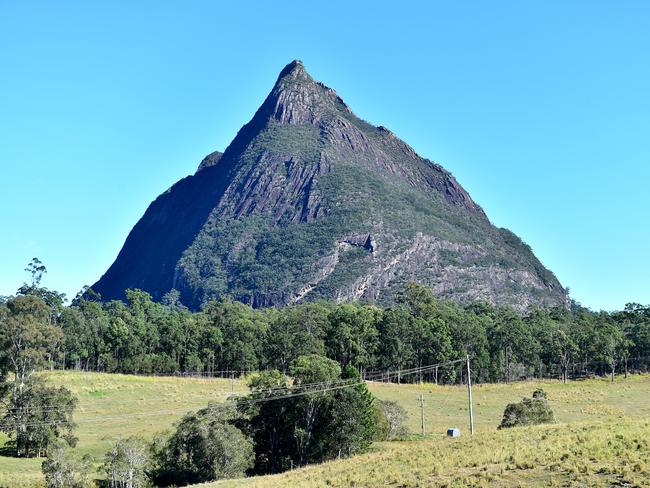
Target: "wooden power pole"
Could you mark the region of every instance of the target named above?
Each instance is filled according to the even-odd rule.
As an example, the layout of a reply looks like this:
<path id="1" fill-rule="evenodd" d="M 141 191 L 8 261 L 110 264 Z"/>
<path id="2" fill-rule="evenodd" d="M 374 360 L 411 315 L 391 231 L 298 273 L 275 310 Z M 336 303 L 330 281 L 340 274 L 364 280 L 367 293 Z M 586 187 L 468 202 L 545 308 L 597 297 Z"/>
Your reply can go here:
<path id="1" fill-rule="evenodd" d="M 470 366 L 470 359 L 468 354 L 467 357 L 467 374 L 468 396 L 469 411 L 470 429 L 470 434 L 473 435 L 474 433 L 474 420 L 473 416 L 472 397 L 471 373 Z"/>
<path id="2" fill-rule="evenodd" d="M 424 399 L 423 394 L 420 394 L 419 399 L 420 403 L 421 423 L 421 435 L 424 436 L 425 434 L 424 412 Z"/>

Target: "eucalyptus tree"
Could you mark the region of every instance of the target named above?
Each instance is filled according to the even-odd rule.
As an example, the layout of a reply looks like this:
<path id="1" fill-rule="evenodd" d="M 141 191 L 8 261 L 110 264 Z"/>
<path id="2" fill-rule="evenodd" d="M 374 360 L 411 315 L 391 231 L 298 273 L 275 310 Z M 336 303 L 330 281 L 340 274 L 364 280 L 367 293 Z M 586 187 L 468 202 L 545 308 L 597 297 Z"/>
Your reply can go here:
<path id="1" fill-rule="evenodd" d="M 76 403 L 71 393 L 64 388 L 52 388 L 36 378 L 35 373 L 50 364 L 56 345 L 62 340 L 62 330 L 57 326 L 51 324 L 49 320 L 51 309 L 43 300 L 35 296 L 25 295 L 16 297 L 7 302 L 6 307 L 0 315 L 0 355 L 13 377 L 5 389 L 10 391 L 6 412 L 2 422 L 2 429 L 11 437 L 16 449 L 16 456 L 42 455 L 50 439 L 67 432 L 69 442 L 73 442 L 71 432 L 74 427 L 72 420 L 72 413 Z"/>

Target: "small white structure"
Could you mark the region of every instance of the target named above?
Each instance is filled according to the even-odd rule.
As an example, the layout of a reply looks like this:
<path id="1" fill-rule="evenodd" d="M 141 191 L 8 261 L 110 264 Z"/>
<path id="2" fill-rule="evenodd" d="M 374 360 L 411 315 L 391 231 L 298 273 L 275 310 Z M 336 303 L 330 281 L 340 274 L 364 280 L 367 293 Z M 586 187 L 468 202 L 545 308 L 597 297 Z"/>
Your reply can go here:
<path id="1" fill-rule="evenodd" d="M 460 434 L 460 429 L 459 429 L 455 427 L 453 428 L 449 428 L 447 431 L 447 436 L 452 437 L 459 437 L 461 433 Z"/>

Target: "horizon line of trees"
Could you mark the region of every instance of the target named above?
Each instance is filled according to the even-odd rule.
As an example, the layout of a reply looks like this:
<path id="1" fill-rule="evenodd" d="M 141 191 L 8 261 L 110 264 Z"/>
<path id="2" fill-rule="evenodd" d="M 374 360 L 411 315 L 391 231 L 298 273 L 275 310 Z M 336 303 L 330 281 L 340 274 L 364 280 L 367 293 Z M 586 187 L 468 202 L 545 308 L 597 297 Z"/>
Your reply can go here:
<path id="1" fill-rule="evenodd" d="M 12 306 L 20 297 L 31 296 L 42 306 L 43 324 L 58 331 L 47 347 L 47 366 L 51 369 L 64 369 L 141 374 L 163 374 L 186 373 L 214 375 L 222 371 L 238 372 L 277 369 L 285 373 L 290 363 L 299 356 L 317 354 L 334 360 L 343 368 L 351 365 L 361 373 L 378 370 L 391 372 L 390 381 L 401 381 L 400 370 L 471 356 L 473 375 L 477 382 L 508 382 L 519 378 L 583 376 L 587 374 L 612 374 L 629 369 L 646 370 L 650 362 L 650 306 L 631 303 L 619 312 L 593 312 L 574 303 L 571 308 L 531 309 L 522 314 L 511 307 L 480 302 L 463 304 L 436 299 L 430 289 L 414 283 L 405 286 L 394 305 L 383 307 L 362 303 L 311 302 L 279 308 L 256 309 L 228 298 L 208 302 L 200 312 L 191 312 L 179 302 L 179 292 L 172 290 L 158 304 L 143 290 L 126 290 L 126 301 L 100 302 L 101 298 L 86 288 L 66 307 L 63 295 L 39 286 L 46 267 L 35 258 L 26 269 L 31 279 L 17 291 L 17 297 L 0 300 L 0 313 L 10 318 Z M 443 368 L 425 379 L 447 383 L 462 380 L 457 370 Z"/>

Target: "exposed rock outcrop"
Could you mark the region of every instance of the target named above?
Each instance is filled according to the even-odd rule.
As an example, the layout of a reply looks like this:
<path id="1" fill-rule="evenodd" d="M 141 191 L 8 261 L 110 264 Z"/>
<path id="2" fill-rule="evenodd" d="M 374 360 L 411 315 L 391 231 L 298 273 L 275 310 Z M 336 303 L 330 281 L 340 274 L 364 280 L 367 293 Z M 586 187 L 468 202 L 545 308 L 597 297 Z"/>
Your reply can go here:
<path id="1" fill-rule="evenodd" d="M 221 159 L 223 153 L 218 151 L 214 151 L 208 155 L 202 160 L 197 169 L 197 172 L 209 167 L 215 166 Z"/>
<path id="2" fill-rule="evenodd" d="M 93 288 L 106 299 L 123 298 L 125 288 L 142 288 L 158 299 L 173 288 L 180 291 L 183 303 L 197 309 L 204 301 L 227 294 L 256 306 L 285 304 L 320 298 L 390 302 L 402 285 L 411 280 L 429 284 L 439 296 L 459 300 L 485 300 L 518 306 L 565 304 L 567 295 L 553 274 L 541 265 L 527 245 L 509 231 L 494 227 L 480 207 L 445 168 L 420 156 L 384 126 L 374 126 L 356 117 L 335 91 L 312 79 L 299 60 L 286 65 L 265 101 L 224 152 L 214 152 L 205 157 L 194 174 L 179 181 L 152 203 L 130 234 L 115 263 Z"/>

